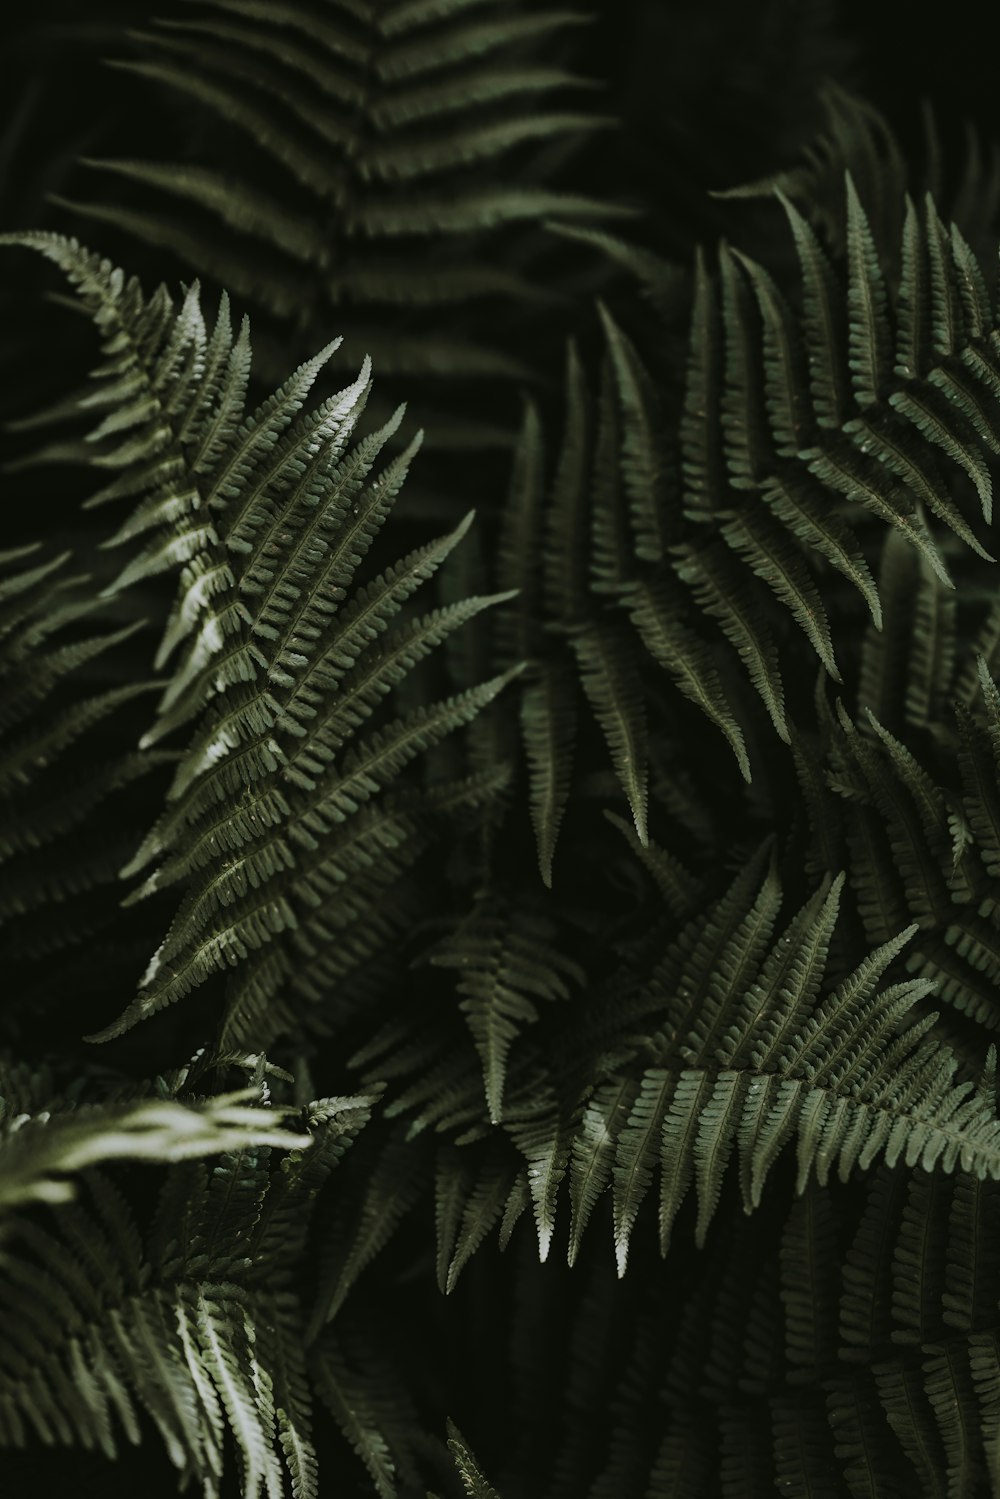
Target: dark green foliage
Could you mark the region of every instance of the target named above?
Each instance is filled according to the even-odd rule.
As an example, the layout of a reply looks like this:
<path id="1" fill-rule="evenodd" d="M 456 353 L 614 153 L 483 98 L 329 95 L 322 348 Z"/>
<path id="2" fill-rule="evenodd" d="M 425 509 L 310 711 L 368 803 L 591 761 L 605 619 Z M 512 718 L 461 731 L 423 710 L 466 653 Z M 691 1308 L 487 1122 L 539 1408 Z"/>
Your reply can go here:
<path id="1" fill-rule="evenodd" d="M 589 19 L 571 9 L 531 10 L 492 0 L 457 5 L 316 3 L 300 0 L 280 7 L 214 0 L 124 35 L 112 65 L 127 72 L 135 89 L 152 89 L 178 104 L 199 148 L 149 161 L 122 154 L 90 161 L 84 196 L 67 206 L 194 269 L 266 313 L 268 367 L 277 369 L 275 346 L 293 330 L 312 344 L 338 333 L 369 352 L 383 376 L 406 375 L 410 394 L 421 384 L 534 379 L 503 323 L 551 313 L 564 297 L 550 268 L 552 244 L 533 227 L 542 219 L 571 222 L 612 216 L 610 203 L 554 181 L 541 167 L 549 153 L 579 152 L 593 133 L 617 123 L 598 109 L 594 81 L 565 65 L 566 34 Z M 433 442 L 462 445 L 500 435 L 514 403 L 497 399 L 495 383 L 490 404 L 463 413 L 430 395 Z"/>
<path id="2" fill-rule="evenodd" d="M 18 117 L 0 139 L 0 172 L 26 141 L 40 186 L 11 166 L 3 235 L 10 498 L 0 563 L 0 1422 L 5 1493 L 102 1492 L 140 1480 L 148 1493 L 401 1499 L 884 1499 L 1000 1497 L 1000 1112 L 1000 633 L 993 495 L 1000 467 L 997 147 L 983 118 L 963 138 L 946 113 L 883 114 L 848 86 L 868 32 L 850 8 L 767 0 L 754 35 L 733 6 L 533 8 L 519 0 L 169 0 L 161 16 L 104 0 L 97 15 L 25 18 L 11 55 L 52 57 L 38 100 L 15 82 Z M 86 107 L 56 143 L 48 102 L 73 47 Z"/>

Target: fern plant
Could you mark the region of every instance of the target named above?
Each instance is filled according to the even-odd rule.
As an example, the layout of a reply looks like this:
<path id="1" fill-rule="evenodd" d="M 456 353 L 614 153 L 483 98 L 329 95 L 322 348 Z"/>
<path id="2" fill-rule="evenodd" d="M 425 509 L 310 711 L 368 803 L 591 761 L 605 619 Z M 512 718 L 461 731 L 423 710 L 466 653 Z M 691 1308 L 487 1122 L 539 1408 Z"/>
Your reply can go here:
<path id="1" fill-rule="evenodd" d="M 15 391 L 8 529 L 0 561 L 0 1438 L 12 1493 L 142 1482 L 150 1493 L 400 1499 L 762 1499 L 777 1492 L 845 1499 L 1000 1496 L 996 1060 L 1000 846 L 1000 639 L 992 513 L 1000 450 L 994 148 L 987 130 L 966 136 L 940 111 L 917 130 L 832 80 L 812 100 L 794 92 L 729 151 L 718 123 L 774 66 L 774 31 L 719 28 L 712 74 L 733 84 L 702 147 L 658 185 L 627 143 L 653 107 L 631 44 L 658 33 L 642 6 L 537 11 L 509 0 L 178 0 L 158 17 L 108 4 L 82 25 L 85 57 L 107 52 L 107 109 L 67 133 L 44 224 L 3 233 Z M 692 135 L 696 79 L 658 97 L 647 143 Z M 703 56 L 711 10 L 671 19 L 679 58 Z M 395 396 L 431 411 L 427 455 Z M 816 5 L 796 18 L 798 38 L 832 35 Z M 694 182 L 717 162 L 714 197 Z M 99 249 L 72 237 L 85 216 Z"/>

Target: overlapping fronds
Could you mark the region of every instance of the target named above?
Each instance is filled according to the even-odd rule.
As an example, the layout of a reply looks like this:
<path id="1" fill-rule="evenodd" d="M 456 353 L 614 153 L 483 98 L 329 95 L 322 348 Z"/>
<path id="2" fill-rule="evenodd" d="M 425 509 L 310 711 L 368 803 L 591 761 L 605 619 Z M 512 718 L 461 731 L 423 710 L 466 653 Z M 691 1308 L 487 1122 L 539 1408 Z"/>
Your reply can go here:
<path id="1" fill-rule="evenodd" d="M 297 1499 L 317 1494 L 297 1266 L 305 1245 L 313 1197 L 371 1112 L 371 1096 L 321 1100 L 304 1111 L 308 1135 L 277 1127 L 269 1110 L 244 1105 L 261 1094 L 259 1065 L 257 1086 L 192 1107 L 181 1102 L 143 1101 L 69 1114 L 18 1116 L 9 1124 L 2 1154 L 20 1152 L 11 1181 L 33 1170 L 37 1184 L 15 1207 L 37 1198 L 52 1205 L 46 1215 L 7 1215 L 0 1292 L 4 1302 L 5 1348 L 0 1362 L 0 1422 L 5 1443 L 23 1444 L 29 1431 L 48 1443 L 79 1443 L 114 1457 L 121 1431 L 133 1444 L 140 1439 L 139 1410 L 150 1416 L 183 1483 L 194 1478 L 207 1496 L 219 1494 L 227 1439 L 234 1443 L 243 1493 L 280 1494 L 284 1467 Z M 181 1160 L 211 1153 L 220 1157 L 210 1173 L 198 1161 L 168 1169 L 155 1211 L 146 1226 L 138 1224 L 114 1179 L 87 1167 L 119 1155 L 156 1160 Z M 65 1187 L 48 1176 L 82 1169 L 83 1193 L 70 1204 Z M 268 1158 L 275 1147 L 299 1147 L 278 1164 Z"/>
<path id="2" fill-rule="evenodd" d="M 694 283 L 686 388 L 676 454 L 654 382 L 631 341 L 604 312 L 608 357 L 596 398 L 572 346 L 567 367 L 564 436 L 548 482 L 538 419 L 529 409 L 514 470 L 498 577 L 520 591 L 521 626 L 503 645 L 533 662 L 523 688 L 521 721 L 540 867 L 549 884 L 556 838 L 570 797 L 584 700 L 597 719 L 642 840 L 647 819 L 649 684 L 640 664 L 646 652 L 724 734 L 746 779 L 751 772 L 738 677 L 747 677 L 780 738 L 789 741 L 784 672 L 802 660 L 803 639 L 831 678 L 842 679 L 827 602 L 831 569 L 854 587 L 877 630 L 883 627 L 883 602 L 869 562 L 874 523 L 890 528 L 949 589 L 953 585 L 932 522 L 988 562 L 993 558 L 982 538 L 992 522 L 993 469 L 1000 446 L 996 318 L 985 275 L 958 229 L 943 226 L 930 199 L 905 213 L 898 284 L 888 284 L 861 202 L 848 177 L 843 277 L 798 209 L 782 195 L 800 262 L 803 294 L 798 312 L 763 267 L 722 245 L 716 277 L 699 260 Z M 910 712 L 917 714 L 925 691 L 914 682 Z"/>
<path id="3" fill-rule="evenodd" d="M 42 236 L 25 239 L 60 264 L 101 330 L 109 360 L 95 396 L 118 406 L 90 437 L 99 463 L 122 471 L 97 497 L 140 496 L 113 541 L 152 536 L 110 587 L 115 593 L 165 570 L 180 570 L 180 587 L 156 660 L 159 668 L 180 651 L 144 748 L 194 721 L 195 731 L 168 790 L 166 809 L 122 872 L 127 876 L 155 864 L 130 901 L 178 884 L 183 894 L 177 916 L 146 970 L 135 1002 L 99 1036 L 106 1040 L 200 986 L 211 974 L 236 967 L 224 1035 L 236 1044 L 281 1030 L 290 994 L 316 1001 L 392 932 L 384 893 L 427 844 L 418 801 L 403 809 L 381 795 L 413 759 L 473 717 L 502 687 L 508 674 L 361 731 L 388 693 L 436 644 L 495 599 L 475 598 L 421 615 L 389 633 L 390 623 L 463 535 L 469 521 L 350 591 L 355 574 L 390 510 L 420 437 L 368 479 L 379 454 L 403 415 L 348 448 L 369 387 L 368 362 L 355 382 L 305 416 L 297 415 L 330 349 L 305 365 L 254 414 L 243 411 L 250 353 L 246 325 L 234 340 L 225 301 L 209 338 L 194 287 L 176 316 L 165 290 L 146 302 L 138 286 L 69 241 Z"/>
<path id="4" fill-rule="evenodd" d="M 698 1193 L 697 1239 L 704 1241 L 735 1146 L 742 1194 L 747 1212 L 759 1204 L 766 1177 L 787 1141 L 796 1139 L 800 1192 L 814 1171 L 822 1183 L 835 1167 L 841 1180 L 880 1157 L 997 1176 L 998 1125 L 993 1104 L 955 1080 L 958 1059 L 927 1030 L 931 1021 L 908 1013 L 933 986 L 920 978 L 875 991 L 886 969 L 915 933 L 910 927 L 871 952 L 825 996 L 819 997 L 844 878 L 812 896 L 776 938 L 771 935 L 781 906 L 781 889 L 772 871 L 757 888 L 741 874 L 724 901 L 680 937 L 644 988 L 628 1005 L 630 1021 L 643 1021 L 630 1056 L 621 1052 L 588 1097 L 571 1146 L 572 1246 L 577 1244 L 601 1190 L 612 1186 L 617 1250 L 622 1271 L 640 1204 L 660 1171 L 659 1234 L 665 1254 L 678 1208 L 693 1180 Z"/>
<path id="5" fill-rule="evenodd" d="M 529 776 L 531 814 L 543 882 L 552 885 L 554 849 L 573 786 L 581 726 L 594 721 L 643 845 L 648 841 L 650 693 L 648 679 L 651 660 L 664 670 L 675 689 L 701 709 L 725 736 L 745 777 L 750 771 L 744 738 L 720 674 L 717 651 L 692 628 L 682 592 L 663 560 L 680 517 L 668 481 L 662 414 L 653 385 L 626 336 L 605 313 L 608 350 L 596 396 L 588 390 L 583 367 L 573 345 L 568 353 L 565 419 L 557 464 L 548 483 L 537 413 L 528 407 L 514 464 L 497 574 L 502 587 L 517 590 L 516 616 L 498 637 L 498 661 L 528 659 L 521 697 L 520 730 Z"/>
<path id="6" fill-rule="evenodd" d="M 704 1244 L 730 1164 L 735 1158 L 745 1211 L 759 1207 L 767 1177 L 787 1144 L 796 1142 L 798 1191 L 835 1173 L 841 1180 L 883 1158 L 995 1179 L 1000 1173 L 1000 1129 L 991 1095 L 960 1079 L 960 1059 L 933 1029 L 934 1014 L 919 1003 L 935 986 L 925 976 L 879 987 L 918 930 L 915 924 L 882 943 L 835 984 L 827 976 L 844 877 L 826 883 L 778 930 L 784 895 L 773 866 L 761 879 L 759 858 L 739 876 L 724 899 L 687 924 L 642 981 L 613 981 L 614 1008 L 588 1007 L 573 1022 L 551 1030 L 544 1055 L 528 1051 L 505 1091 L 503 1121 L 510 1144 L 484 1134 L 473 1069 L 456 1052 L 433 1053 L 411 1033 L 387 1036 L 366 1058 L 370 1075 L 417 1077 L 388 1107 L 458 1142 L 437 1150 L 439 1272 L 446 1290 L 492 1228 L 506 1241 L 523 1210 L 533 1208 L 542 1259 L 549 1253 L 561 1201 L 569 1196 L 569 1263 L 578 1257 L 585 1232 L 603 1193 L 611 1193 L 618 1272 L 623 1273 L 640 1210 L 658 1175 L 659 1248 L 667 1253 L 675 1219 L 692 1184 L 698 1192 L 696 1242 Z"/>
<path id="7" fill-rule="evenodd" d="M 987 461 L 998 445 L 992 415 L 996 379 L 991 340 L 996 318 L 983 273 L 959 230 L 943 225 L 931 200 L 908 206 L 902 234 L 900 284 L 887 285 L 864 209 L 848 176 L 846 202 L 846 278 L 835 273 L 816 235 L 789 200 L 783 199 L 802 269 L 802 313 L 796 317 L 760 267 L 722 251 L 720 291 L 705 282 L 706 318 L 719 317 L 723 338 L 700 339 L 692 348 L 688 388 L 719 390 L 707 419 L 723 439 L 724 467 L 714 472 L 705 465 L 702 423 L 690 424 L 685 458 L 693 513 L 702 519 L 735 506 L 734 490 L 751 490 L 765 509 L 794 523 L 800 509 L 809 520 L 820 503 L 837 507 L 850 531 L 868 513 L 899 529 L 947 583 L 951 582 L 927 523 L 928 512 L 982 556 L 989 556 L 967 512 L 975 509 L 989 525 L 993 492 Z M 828 561 L 848 573 L 841 551 L 825 541 Z"/>
<path id="8" fill-rule="evenodd" d="M 6 979 L 8 1013 L 12 1019 L 23 995 L 39 983 L 39 949 L 53 956 L 52 927 L 57 924 L 65 972 L 72 973 L 85 944 L 106 928 L 116 906 L 113 896 L 118 866 L 130 850 L 129 829 L 118 824 L 127 814 L 129 788 L 163 762 L 162 754 L 139 755 L 129 733 L 137 706 L 153 684 L 121 673 L 122 646 L 135 635 L 138 623 L 116 627 L 93 594 L 91 579 L 70 569 L 70 554 L 51 556 L 32 546 L 0 555 L 0 887 L 0 947 Z M 82 776 L 77 763 L 82 754 L 90 768 Z M 93 839 L 97 827 L 105 828 L 103 839 Z"/>
<path id="9" fill-rule="evenodd" d="M 77 209 L 159 279 L 183 262 L 214 287 L 153 290 L 71 239 L 40 230 L 0 236 L 53 262 L 64 278 L 51 304 L 7 307 L 13 402 L 10 527 L 0 558 L 0 1437 L 11 1492 L 177 1487 L 263 1499 L 371 1492 L 383 1499 L 765 1499 L 1000 1499 L 1000 1128 L 996 1084 L 1000 926 L 1000 647 L 992 499 L 1000 462 L 1000 339 L 994 266 L 999 177 L 985 130 L 960 157 L 950 121 L 915 145 L 871 103 L 813 87 L 832 28 L 826 7 L 773 0 L 758 27 L 730 0 L 709 7 L 618 6 L 603 18 L 510 0 L 176 0 L 161 20 L 123 7 L 38 27 L 82 74 L 100 49 L 108 104 L 62 141 L 29 197 L 61 224 Z M 731 107 L 784 55 L 801 59 L 795 86 L 728 151 Z M 454 450 L 416 458 L 393 381 Z M 15 145 L 50 116 L 51 80 L 0 138 L 0 177 Z M 605 203 L 645 209 L 619 237 Z M 661 119 L 703 90 L 704 119 Z M 581 76 L 605 70 L 607 116 Z M 699 138 L 683 166 L 665 145 Z M 800 153 L 817 108 L 827 127 Z M 14 289 L 28 256 L 5 256 Z"/>
<path id="10" fill-rule="evenodd" d="M 487 1464 L 470 1460 L 503 1495 L 528 1471 L 544 1473 L 550 1499 L 610 1499 L 621 1494 L 762 1499 L 781 1488 L 836 1498 L 866 1493 L 991 1494 L 994 1488 L 997 1249 L 997 1183 L 879 1167 L 857 1195 L 813 1183 L 785 1210 L 743 1217 L 731 1198 L 720 1211 L 719 1230 L 695 1258 L 678 1256 L 672 1277 L 653 1276 L 647 1259 L 621 1283 L 601 1261 L 575 1267 L 562 1298 L 545 1291 L 546 1270 L 510 1254 L 492 1268 L 489 1283 L 497 1304 L 486 1313 L 478 1285 L 457 1290 L 451 1331 L 463 1369 L 462 1396 L 472 1419 L 487 1408 L 486 1393 L 497 1372 L 516 1392 L 511 1435 Z M 495 1347 L 489 1373 L 473 1353 L 493 1315 L 517 1330 Z M 516 1307 L 531 1307 L 531 1324 L 521 1326 Z"/>
<path id="11" fill-rule="evenodd" d="M 273 1115 L 251 1106 L 256 1096 L 252 1089 L 213 1098 L 193 1106 L 164 1099 L 74 1106 L 75 1100 L 23 1097 L 24 1082 L 37 1083 L 37 1078 L 25 1078 L 17 1068 L 4 1068 L 0 1076 L 0 1216 L 35 1202 L 60 1203 L 74 1196 L 74 1178 L 92 1166 L 117 1159 L 167 1162 L 220 1154 L 239 1149 L 269 1147 L 300 1148 L 308 1144 L 308 1138 L 281 1128 Z"/>
<path id="12" fill-rule="evenodd" d="M 628 1491 L 653 1495 L 664 1491 L 691 1496 L 713 1490 L 727 1496 L 764 1496 L 778 1489 L 829 1496 L 874 1493 L 991 1494 L 996 1491 L 995 1391 L 997 1382 L 996 1259 L 992 1240 L 997 1210 L 996 1183 L 883 1169 L 871 1178 L 858 1215 L 835 1195 L 814 1186 L 795 1204 L 781 1231 L 751 1220 L 720 1243 L 676 1325 L 660 1311 L 660 1334 L 669 1352 L 657 1362 L 666 1397 Z"/>

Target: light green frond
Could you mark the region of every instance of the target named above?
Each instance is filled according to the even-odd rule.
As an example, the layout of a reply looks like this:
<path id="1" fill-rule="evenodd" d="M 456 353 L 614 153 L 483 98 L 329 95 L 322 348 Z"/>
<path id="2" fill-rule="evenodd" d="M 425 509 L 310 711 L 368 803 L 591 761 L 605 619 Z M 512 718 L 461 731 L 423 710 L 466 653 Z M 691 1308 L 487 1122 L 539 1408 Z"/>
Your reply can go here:
<path id="1" fill-rule="evenodd" d="M 299 1148 L 309 1145 L 309 1138 L 277 1127 L 269 1116 L 248 1104 L 249 1092 L 216 1099 L 200 1110 L 178 1104 L 152 1101 L 69 1114 L 33 1127 L 30 1117 L 16 1116 L 0 1121 L 6 1127 L 0 1140 L 3 1168 L 0 1207 L 7 1211 L 33 1201 L 62 1203 L 74 1194 L 72 1178 L 80 1172 L 105 1160 L 128 1159 L 159 1161 L 191 1159 L 240 1149 L 242 1145 Z"/>
<path id="2" fill-rule="evenodd" d="M 586 1101 L 572 1138 L 569 1177 L 571 1216 L 568 1264 L 573 1265 L 579 1253 L 582 1237 L 599 1198 L 611 1183 L 617 1139 L 631 1112 L 638 1090 L 638 1082 L 623 1076 L 612 1076 L 601 1083 Z"/>
<path id="3" fill-rule="evenodd" d="M 547 1259 L 553 1236 L 560 1185 L 566 1175 L 571 1145 L 571 1132 L 552 1117 L 555 1113 L 554 1101 L 539 1090 L 539 1095 L 532 1103 L 530 1110 L 523 1113 L 508 1112 L 504 1125 L 527 1162 L 526 1171 L 528 1189 L 533 1207 L 538 1244 L 539 1259 L 542 1263 Z"/>
<path id="4" fill-rule="evenodd" d="M 53 1114 L 21 1119 L 14 1141 L 52 1136 L 57 1148 L 68 1126 L 79 1148 L 88 1127 L 95 1145 L 103 1132 L 104 1150 L 62 1150 L 61 1172 L 120 1157 L 188 1163 L 170 1167 L 150 1234 L 140 1230 L 126 1198 L 109 1178 L 89 1169 L 81 1179 L 84 1190 L 70 1202 L 65 1192 L 46 1194 L 51 1206 L 44 1220 L 13 1212 L 8 1218 L 2 1293 L 7 1340 L 0 1364 L 0 1420 L 6 1431 L 26 1421 L 50 1440 L 96 1445 L 113 1458 L 119 1423 L 132 1443 L 140 1439 L 136 1407 L 148 1415 L 183 1483 L 196 1479 L 208 1496 L 217 1496 L 224 1469 L 225 1427 L 230 1426 L 244 1491 L 280 1499 L 284 1489 L 279 1451 L 283 1451 L 296 1499 L 315 1499 L 315 1461 L 301 1354 L 301 1315 L 293 1283 L 293 1245 L 257 1240 L 259 1259 L 248 1257 L 247 1216 L 265 1217 L 275 1178 L 267 1149 L 311 1141 L 281 1130 L 269 1109 L 244 1107 L 245 1097 L 261 1098 L 259 1087 L 192 1103 L 169 1097 L 175 1084 L 160 1078 L 161 1098 L 67 1112 L 56 1102 Z M 294 1184 L 317 1183 L 336 1161 L 328 1155 L 289 1175 L 302 1236 L 310 1213 L 310 1196 Z M 12 1298 L 32 1289 L 35 1311 L 25 1319 Z M 220 1166 L 210 1174 L 197 1158 L 221 1152 Z M 27 1379 L 26 1356 L 35 1366 Z"/>
<path id="5" fill-rule="evenodd" d="M 738 1150 L 745 1210 L 758 1206 L 770 1167 L 790 1139 L 797 1138 L 800 1192 L 814 1169 L 822 1184 L 835 1165 L 841 1178 L 877 1159 L 974 1173 L 979 1179 L 995 1177 L 1000 1169 L 994 1108 L 970 1095 L 970 1084 L 955 1084 L 956 1057 L 926 1032 L 933 1019 L 909 1021 L 906 1014 L 931 986 L 923 980 L 895 985 L 876 995 L 876 985 L 916 930 L 914 926 L 873 952 L 825 998 L 820 997 L 843 879 L 810 899 L 775 942 L 769 935 L 781 891 L 766 897 L 771 875 L 735 933 L 729 955 L 714 956 L 709 1005 L 697 1009 L 685 1042 L 683 1020 L 668 1021 L 653 1052 L 655 1064 L 635 1073 L 628 1066 L 589 1103 L 576 1129 L 572 1150 L 576 1218 L 590 1210 L 607 1177 L 612 1158 L 617 1254 L 622 1274 L 634 1223 L 657 1168 L 661 1175 L 660 1234 L 665 1251 L 674 1218 L 692 1180 L 697 1184 L 699 1211 L 695 1238 L 702 1243 L 717 1206 L 730 1157 Z M 606 1144 L 597 1152 L 595 1103 L 604 1096 L 611 1107 L 602 1128 Z"/>
<path id="6" fill-rule="evenodd" d="M 497 1492 L 485 1478 L 465 1440 L 455 1424 L 449 1419 L 448 1426 L 448 1447 L 453 1457 L 466 1494 L 472 1499 L 501 1499 Z"/>
<path id="7" fill-rule="evenodd" d="M 890 345 L 886 288 L 877 248 L 850 173 L 846 175 L 848 275 L 847 297 L 848 319 L 848 360 L 856 402 L 863 408 L 877 405 L 884 395 L 888 369 Z"/>

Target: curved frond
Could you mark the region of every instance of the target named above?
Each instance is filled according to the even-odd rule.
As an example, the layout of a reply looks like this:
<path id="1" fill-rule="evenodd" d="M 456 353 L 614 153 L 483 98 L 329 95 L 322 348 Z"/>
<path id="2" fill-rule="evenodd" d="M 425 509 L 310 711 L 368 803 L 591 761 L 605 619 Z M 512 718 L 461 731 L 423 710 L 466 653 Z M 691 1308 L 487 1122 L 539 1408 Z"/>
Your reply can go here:
<path id="1" fill-rule="evenodd" d="M 367 362 L 357 381 L 306 415 L 299 414 L 332 346 L 304 365 L 253 414 L 241 411 L 247 361 L 222 312 L 210 349 L 194 289 L 175 320 L 165 291 L 146 302 L 137 286 L 71 242 L 48 235 L 24 240 L 58 262 L 101 329 L 113 361 L 100 372 L 105 380 L 126 380 L 135 396 L 137 436 L 123 441 L 124 421 L 96 429 L 95 458 L 137 474 L 130 488 L 146 492 L 121 539 L 147 527 L 154 536 L 118 576 L 116 593 L 164 569 L 180 571 L 180 590 L 157 661 L 183 647 L 145 745 L 195 719 L 195 733 L 175 772 L 165 812 L 123 872 L 158 865 L 133 898 L 175 882 L 186 885 L 178 915 L 149 964 L 133 1004 L 93 1039 L 109 1040 L 229 968 L 251 964 L 236 984 L 224 1034 L 239 1045 L 253 1028 L 281 1026 L 281 1012 L 266 1008 L 285 989 L 310 999 L 340 971 L 324 961 L 345 921 L 356 920 L 423 847 L 413 817 L 382 816 L 381 795 L 413 759 L 474 717 L 516 671 L 358 734 L 382 700 L 427 651 L 490 600 L 475 600 L 424 616 L 385 639 L 388 624 L 463 535 L 468 523 L 359 588 L 348 591 L 405 478 L 416 441 L 368 478 L 402 415 L 348 448 L 369 384 Z M 224 845 L 229 855 L 220 869 L 213 858 Z"/>

